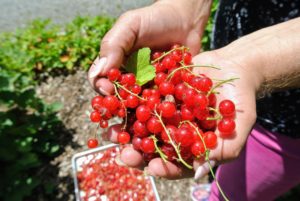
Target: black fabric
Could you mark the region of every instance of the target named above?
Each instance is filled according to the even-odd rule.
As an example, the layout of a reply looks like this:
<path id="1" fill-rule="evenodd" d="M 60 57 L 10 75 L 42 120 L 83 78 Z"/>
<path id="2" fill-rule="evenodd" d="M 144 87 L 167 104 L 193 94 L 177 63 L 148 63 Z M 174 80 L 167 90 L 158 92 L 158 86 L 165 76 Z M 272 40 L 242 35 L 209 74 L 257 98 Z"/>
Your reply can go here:
<path id="1" fill-rule="evenodd" d="M 256 0 L 221 0 L 215 19 L 215 25 L 212 38 L 212 49 L 220 48 L 226 45 L 240 37 L 260 29 L 266 27 L 295 18 L 300 16 L 300 0 L 264 0 L 260 1 Z M 296 89 L 292 90 L 274 93 L 273 93 L 257 101 L 257 122 L 266 128 L 274 132 L 276 132 L 295 138 L 300 138 L 300 89 Z"/>

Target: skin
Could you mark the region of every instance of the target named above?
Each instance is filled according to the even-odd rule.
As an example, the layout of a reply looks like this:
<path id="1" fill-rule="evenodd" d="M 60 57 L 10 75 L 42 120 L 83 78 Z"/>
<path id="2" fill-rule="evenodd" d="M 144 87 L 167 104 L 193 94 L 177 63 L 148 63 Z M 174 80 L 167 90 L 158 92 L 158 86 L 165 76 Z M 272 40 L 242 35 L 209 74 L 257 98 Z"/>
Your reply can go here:
<path id="1" fill-rule="evenodd" d="M 231 84 L 225 84 L 218 89 L 218 100 L 229 99 L 236 104 L 236 129 L 234 138 L 225 139 L 219 138 L 217 147 L 210 152 L 210 160 L 217 163 L 223 163 L 234 159 L 238 157 L 256 120 L 256 95 L 276 90 L 300 87 L 300 17 L 296 19 L 263 29 L 243 37 L 220 49 L 199 54 L 193 58 L 194 64 L 211 64 L 219 67 L 223 70 L 218 70 L 206 68 L 195 68 L 194 73 L 203 73 L 212 78 L 220 79 L 239 78 Z M 111 83 L 102 78 L 110 67 L 119 67 L 128 54 L 139 47 L 146 46 L 157 49 L 161 49 L 171 44 L 178 43 L 189 46 L 194 54 L 199 50 L 199 43 L 209 12 L 210 1 L 195 1 L 190 4 L 180 0 L 174 1 L 170 7 L 170 1 L 165 0 L 154 4 L 152 6 L 132 11 L 122 16 L 116 24 L 103 40 L 101 48 L 101 58 L 107 57 L 107 64 L 100 69 L 94 64 L 89 71 L 89 80 L 96 91 L 106 94 L 111 93 Z M 159 157 L 150 161 L 146 169 L 149 174 L 170 179 L 174 179 L 191 176 L 193 172 L 177 166 L 169 162 L 164 164 Z M 122 154 L 133 160 L 134 166 L 142 165 L 142 160 L 133 149 L 129 147 Z M 195 160 L 193 165 L 195 170 L 205 162 Z M 90 78 L 95 70 L 99 72 L 97 77 Z M 111 138 L 112 142 L 114 134 L 109 134 Z M 198 19 L 193 21 L 190 19 Z M 126 34 L 122 34 L 126 30 Z"/>

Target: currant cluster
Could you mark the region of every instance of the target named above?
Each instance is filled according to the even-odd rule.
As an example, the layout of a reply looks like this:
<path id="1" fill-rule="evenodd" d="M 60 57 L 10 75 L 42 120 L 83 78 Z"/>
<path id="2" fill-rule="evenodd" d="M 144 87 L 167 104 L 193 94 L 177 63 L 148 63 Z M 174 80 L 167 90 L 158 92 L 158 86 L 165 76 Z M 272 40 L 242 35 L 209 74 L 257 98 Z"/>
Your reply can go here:
<path id="1" fill-rule="evenodd" d="M 217 145 L 218 137 L 225 138 L 232 137 L 235 129 L 235 104 L 230 100 L 223 100 L 217 105 L 216 89 L 224 83 L 232 80 L 222 80 L 215 83 L 209 77 L 204 74 L 197 75 L 193 73 L 192 68 L 203 67 L 210 67 L 204 66 L 192 65 L 192 55 L 185 46 L 173 45 L 169 51 L 165 52 L 156 52 L 152 53 L 152 64 L 155 68 L 156 74 L 153 80 L 142 86 L 137 84 L 135 75 L 131 73 L 122 73 L 119 69 L 115 68 L 110 69 L 107 75 L 108 79 L 115 85 L 115 94 L 103 97 L 98 95 L 92 99 L 91 104 L 94 110 L 90 116 L 91 121 L 97 123 L 104 129 L 108 126 L 107 120 L 115 116 L 124 118 L 123 125 L 123 129 L 118 135 L 118 142 L 121 144 L 132 143 L 134 148 L 144 154 L 145 161 L 149 161 L 154 157 L 160 156 L 164 160 L 180 163 L 191 169 L 190 162 L 195 158 L 203 157 L 209 149 L 214 149 Z M 88 141 L 88 146 L 92 148 L 98 145 L 97 139 L 93 138 Z M 219 130 L 220 136 L 216 135 L 215 130 Z"/>
<path id="2" fill-rule="evenodd" d="M 142 171 L 137 169 L 118 165 L 115 158 L 119 155 L 121 150 L 117 148 L 111 148 L 109 149 L 86 156 L 85 162 L 80 166 L 80 170 L 77 174 L 77 178 L 79 183 L 80 195 L 81 200 L 85 201 L 96 200 L 113 200 L 136 201 L 144 200 L 147 201 L 154 201 L 155 199 L 153 190 L 151 185 L 151 181 L 146 177 L 144 176 Z"/>

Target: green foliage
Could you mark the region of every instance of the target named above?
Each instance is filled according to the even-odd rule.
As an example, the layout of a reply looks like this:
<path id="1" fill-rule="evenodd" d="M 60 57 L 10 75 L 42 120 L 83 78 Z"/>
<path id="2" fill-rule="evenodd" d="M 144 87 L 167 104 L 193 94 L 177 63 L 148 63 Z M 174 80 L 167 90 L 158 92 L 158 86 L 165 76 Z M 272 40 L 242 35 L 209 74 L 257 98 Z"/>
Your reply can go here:
<path id="1" fill-rule="evenodd" d="M 35 91 L 28 78 L 20 73 L 12 73 L 1 69 L 0 74 L 0 164 L 1 178 L 0 187 L 0 200 L 9 201 L 14 201 L 23 200 L 23 198 L 30 195 L 33 189 L 42 184 L 37 172 L 44 172 L 40 170 L 41 165 L 46 163 L 60 152 L 61 148 L 57 141 L 57 134 L 55 132 L 60 124 L 60 120 L 55 116 L 55 109 L 58 109 L 57 104 L 53 105 L 45 105 L 40 99 L 35 96 Z"/>
<path id="2" fill-rule="evenodd" d="M 74 20 L 63 29 L 56 25 L 51 24 L 50 20 L 35 20 L 27 27 L 23 29 L 20 29 L 15 32 L 3 34 L 0 37 L 0 66 L 5 69 L 23 73 L 28 75 L 34 78 L 41 73 L 47 74 L 54 72 L 68 71 L 73 69 L 75 67 L 82 67 L 86 70 L 98 53 L 100 41 L 112 25 L 113 19 L 102 17 L 88 18 L 90 17 L 78 17 Z"/>
<path id="3" fill-rule="evenodd" d="M 219 1 L 220 0 L 213 0 L 211 11 L 210 17 L 207 23 L 207 25 L 204 32 L 201 43 L 202 43 L 202 49 L 206 51 L 209 50 L 210 50 L 211 36 L 212 31 L 214 22 L 214 17 L 216 13 L 218 7 Z"/>
<path id="4" fill-rule="evenodd" d="M 155 77 L 155 70 L 154 66 L 151 65 L 150 60 L 151 51 L 150 48 L 142 48 L 130 55 L 130 57 L 129 57 L 126 65 L 126 69 L 127 71 L 135 74 L 136 76 L 137 83 L 140 85 L 144 85 Z"/>

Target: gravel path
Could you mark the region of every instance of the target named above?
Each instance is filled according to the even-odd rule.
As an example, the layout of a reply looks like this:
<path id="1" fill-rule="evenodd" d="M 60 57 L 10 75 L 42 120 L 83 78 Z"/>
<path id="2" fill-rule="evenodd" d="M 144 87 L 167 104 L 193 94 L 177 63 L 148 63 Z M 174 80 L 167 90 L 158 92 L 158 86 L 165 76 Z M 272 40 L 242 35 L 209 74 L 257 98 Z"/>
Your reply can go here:
<path id="1" fill-rule="evenodd" d="M 45 19 L 48 18 L 52 19 L 56 23 L 63 23 L 71 21 L 75 16 L 81 15 L 85 16 L 106 15 L 115 17 L 118 16 L 125 11 L 131 9 L 145 6 L 146 5 L 151 4 L 152 0 L 84 0 L 29 0 L 31 1 L 23 0 L 0 0 L 0 32 L 13 30 L 17 27 L 22 27 L 28 22 L 34 19 L 39 18 Z"/>

